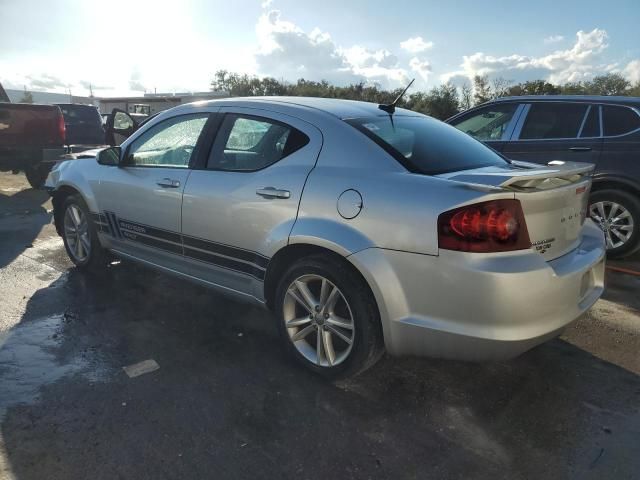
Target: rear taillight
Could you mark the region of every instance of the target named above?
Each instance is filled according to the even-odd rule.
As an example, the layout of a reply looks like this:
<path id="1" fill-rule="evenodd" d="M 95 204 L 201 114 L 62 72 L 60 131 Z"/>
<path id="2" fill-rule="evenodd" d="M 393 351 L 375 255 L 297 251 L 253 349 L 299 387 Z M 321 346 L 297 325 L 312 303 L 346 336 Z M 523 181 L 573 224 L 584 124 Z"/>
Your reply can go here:
<path id="1" fill-rule="evenodd" d="M 60 144 L 64 145 L 66 141 L 66 130 L 64 118 L 61 112 L 59 111 L 58 110 L 57 121 L 57 134 Z"/>
<path id="2" fill-rule="evenodd" d="M 530 241 L 523 212 L 519 200 L 505 199 L 479 203 L 452 210 L 441 214 L 438 218 L 438 226 L 439 248 L 443 249 L 470 252 L 499 252 L 526 249 L 531 247 Z"/>

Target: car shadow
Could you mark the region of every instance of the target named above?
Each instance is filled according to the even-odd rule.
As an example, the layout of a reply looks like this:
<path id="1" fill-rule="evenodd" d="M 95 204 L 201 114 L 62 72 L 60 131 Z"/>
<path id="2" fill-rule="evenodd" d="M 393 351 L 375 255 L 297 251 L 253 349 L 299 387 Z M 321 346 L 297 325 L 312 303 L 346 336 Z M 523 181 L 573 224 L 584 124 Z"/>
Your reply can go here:
<path id="1" fill-rule="evenodd" d="M 335 382 L 325 381 L 292 364 L 282 352 L 272 316 L 266 311 L 234 302 L 198 286 L 123 262 L 110 267 L 103 275 L 91 275 L 72 269 L 31 297 L 21 320 L 0 347 L 0 395 L 1 439 L 9 471 L 17 480 L 69 478 L 488 478 L 631 478 L 640 471 L 637 437 L 640 426 L 640 377 L 557 339 L 508 362 L 475 364 L 418 358 L 387 358 L 357 378 Z M 160 370 L 130 379 L 121 367 L 148 359 L 156 360 Z"/>
<path id="2" fill-rule="evenodd" d="M 44 226 L 51 223 L 53 216 L 47 210 L 44 205 L 49 199 L 48 193 L 42 190 L 24 189 L 12 194 L 0 193 L 0 268 L 6 266 L 27 249 L 32 247 L 34 240 L 38 237 Z"/>

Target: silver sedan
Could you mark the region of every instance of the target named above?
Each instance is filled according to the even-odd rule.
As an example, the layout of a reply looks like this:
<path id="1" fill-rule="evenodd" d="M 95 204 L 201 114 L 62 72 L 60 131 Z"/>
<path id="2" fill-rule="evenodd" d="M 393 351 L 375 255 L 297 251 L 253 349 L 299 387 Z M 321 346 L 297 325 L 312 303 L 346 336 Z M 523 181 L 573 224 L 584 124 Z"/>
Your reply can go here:
<path id="1" fill-rule="evenodd" d="M 280 97 L 220 100 L 180 106 L 157 115 L 121 145 L 78 159 L 61 162 L 53 169 L 47 182 L 53 198 L 56 225 L 70 258 L 78 268 L 103 269 L 112 254 L 204 284 L 226 294 L 270 308 L 275 314 L 283 343 L 294 359 L 326 377 L 348 376 L 368 368 L 386 351 L 394 355 L 424 355 L 454 359 L 483 360 L 511 358 L 556 335 L 584 312 L 602 295 L 605 247 L 602 231 L 586 215 L 592 165 L 557 162 L 544 166 L 507 161 L 486 146 L 442 122 L 414 112 L 366 103 L 326 99 Z"/>

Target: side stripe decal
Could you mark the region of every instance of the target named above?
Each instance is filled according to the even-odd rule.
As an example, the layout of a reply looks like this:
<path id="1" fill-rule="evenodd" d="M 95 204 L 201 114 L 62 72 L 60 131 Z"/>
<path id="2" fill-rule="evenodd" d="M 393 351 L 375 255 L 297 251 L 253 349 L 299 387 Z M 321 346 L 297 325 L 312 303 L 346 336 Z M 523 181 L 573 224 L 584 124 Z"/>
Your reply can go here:
<path id="1" fill-rule="evenodd" d="M 99 227 L 101 232 L 126 241 L 131 241 L 203 262 L 249 275 L 263 281 L 270 258 L 255 252 L 195 237 L 188 236 L 175 232 L 158 228 L 119 218 L 112 212 L 92 213 L 92 218 Z"/>

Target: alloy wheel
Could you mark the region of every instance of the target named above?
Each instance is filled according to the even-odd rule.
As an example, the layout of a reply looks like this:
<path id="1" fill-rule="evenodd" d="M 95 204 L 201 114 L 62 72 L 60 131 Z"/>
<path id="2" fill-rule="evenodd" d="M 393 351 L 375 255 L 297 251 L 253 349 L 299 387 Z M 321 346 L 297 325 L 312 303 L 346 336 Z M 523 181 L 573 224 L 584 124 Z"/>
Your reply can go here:
<path id="1" fill-rule="evenodd" d="M 68 247 L 70 252 L 76 261 L 83 262 L 88 258 L 90 251 L 89 225 L 86 217 L 80 208 L 76 204 L 71 204 L 66 210 L 64 218 L 64 232 Z"/>
<path id="2" fill-rule="evenodd" d="M 590 217 L 599 224 L 605 234 L 607 249 L 612 249 L 621 247 L 630 239 L 633 234 L 634 228 L 634 220 L 630 212 L 623 206 L 615 202 L 609 201 L 602 201 L 591 204 L 590 209 Z"/>
<path id="3" fill-rule="evenodd" d="M 283 305 L 283 316 L 289 337 L 298 352 L 310 362 L 323 367 L 332 367 L 340 364 L 346 360 L 353 348 L 355 329 L 355 324 L 351 309 L 345 297 L 337 286 L 324 277 L 314 274 L 308 274 L 298 278 L 291 283 L 287 290 Z"/>

